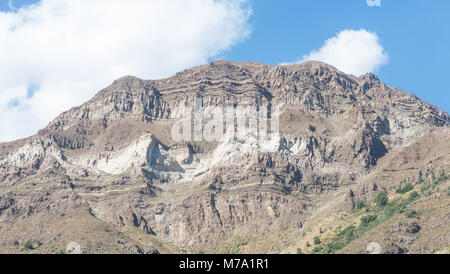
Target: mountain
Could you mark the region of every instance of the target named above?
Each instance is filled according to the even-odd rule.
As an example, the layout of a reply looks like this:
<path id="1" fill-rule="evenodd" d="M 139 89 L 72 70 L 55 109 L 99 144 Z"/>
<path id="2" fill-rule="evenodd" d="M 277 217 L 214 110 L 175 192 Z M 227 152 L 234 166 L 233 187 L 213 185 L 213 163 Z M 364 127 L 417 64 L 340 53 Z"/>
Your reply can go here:
<path id="1" fill-rule="evenodd" d="M 74 252 L 71 248 L 78 245 L 82 253 L 181 253 L 185 252 L 240 253 L 367 253 L 450 253 L 450 185 L 448 181 L 450 142 L 450 115 L 409 93 L 388 86 L 371 73 L 358 77 L 345 74 L 324 63 L 312 62 L 283 66 L 215 61 L 209 64 L 182 71 L 167 79 L 144 80 L 131 76 L 120 78 L 82 105 L 63 113 L 32 137 L 0 144 L 0 253 L 45 253 Z M 207 124 L 215 121 L 214 110 L 232 114 L 232 125 L 222 130 L 223 120 L 213 126 L 213 138 L 205 133 Z M 252 117 L 262 114 L 257 126 L 267 121 L 267 136 L 261 129 L 244 131 L 252 122 Z M 201 114 L 200 129 L 205 135 L 196 140 L 196 112 Z M 181 132 L 185 138 L 173 138 Z"/>

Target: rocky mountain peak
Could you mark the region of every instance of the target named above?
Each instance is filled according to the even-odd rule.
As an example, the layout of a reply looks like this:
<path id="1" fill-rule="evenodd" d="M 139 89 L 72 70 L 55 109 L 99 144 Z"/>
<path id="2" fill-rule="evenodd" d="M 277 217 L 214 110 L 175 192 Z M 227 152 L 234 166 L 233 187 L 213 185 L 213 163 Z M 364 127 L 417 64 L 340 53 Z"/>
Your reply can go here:
<path id="1" fill-rule="evenodd" d="M 186 70 L 164 79 L 145 80 L 132 76 L 125 76 L 115 81 L 87 102 L 60 115 L 35 136 L 0 146 L 0 220 L 11 225 L 24 218 L 48 220 L 65 212 L 79 212 L 123 231 L 132 229 L 182 248 L 208 243 L 214 245 L 238 231 L 254 235 L 277 233 L 290 229 L 300 229 L 317 210 L 325 206 L 323 195 L 340 195 L 345 187 L 357 185 L 379 171 L 379 164 L 428 136 L 448 136 L 450 118 L 448 114 L 408 93 L 388 86 L 371 73 L 358 77 L 345 74 L 331 66 L 320 62 L 310 62 L 281 66 L 244 62 L 237 63 L 221 60 Z M 231 109 L 237 122 L 247 109 L 243 107 L 252 107 L 260 113 L 266 109 L 268 123 L 278 119 L 279 125 L 267 138 L 258 138 L 258 131 L 239 136 L 235 127 L 212 140 L 202 139 L 175 140 L 173 126 L 190 117 L 193 110 L 198 109 L 203 118 L 201 131 L 205 129 L 213 111 Z M 400 157 L 400 161 L 419 161 L 427 153 L 420 151 L 416 156 Z M 31 200 L 27 198 L 30 192 L 35 193 Z M 354 192 L 347 200 L 356 199 Z"/>
<path id="2" fill-rule="evenodd" d="M 363 81 L 374 82 L 379 81 L 379 80 L 378 76 L 373 73 L 367 73 L 365 74 L 360 76 L 359 78 L 363 80 Z"/>

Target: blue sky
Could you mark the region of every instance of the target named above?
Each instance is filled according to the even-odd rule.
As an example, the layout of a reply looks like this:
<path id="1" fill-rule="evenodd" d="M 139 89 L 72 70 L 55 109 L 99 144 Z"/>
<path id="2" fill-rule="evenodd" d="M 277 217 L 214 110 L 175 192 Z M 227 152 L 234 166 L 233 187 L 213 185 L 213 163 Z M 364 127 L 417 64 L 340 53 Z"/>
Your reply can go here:
<path id="1" fill-rule="evenodd" d="M 19 8 L 17 7 L 21 7 L 25 5 L 33 4 L 38 2 L 38 0 L 10 0 L 12 1 L 6 0 L 1 0 L 0 3 L 0 10 L 4 10 L 5 11 L 10 10 L 10 4 L 14 7 Z"/>
<path id="2" fill-rule="evenodd" d="M 40 1 L 36 0 L 12 0 L 11 4 L 16 9 L 11 10 L 8 0 L 0 0 L 0 37 L 7 37 L 0 45 L 0 71 L 4 76 L 0 81 L 0 117 L 18 117 L 13 120 L 8 118 L 0 118 L 0 141 L 10 140 L 32 134 L 61 112 L 90 98 L 99 90 L 120 76 L 130 74 L 146 79 L 166 77 L 180 70 L 216 59 L 226 59 L 234 61 L 250 61 L 276 65 L 324 56 L 330 38 L 340 41 L 354 37 L 364 42 L 367 48 L 359 50 L 357 46 L 349 49 L 334 66 L 348 73 L 359 74 L 368 70 L 375 72 L 381 80 L 394 87 L 408 91 L 448 112 L 450 111 L 450 93 L 447 84 L 450 60 L 450 1 L 399 0 L 380 0 L 380 6 L 370 7 L 365 0 L 303 0 L 293 1 L 271 0 L 204 0 L 193 1 L 171 0 L 178 5 L 169 5 L 167 0 L 135 1 L 133 5 L 101 0 L 94 2 L 81 0 L 82 7 L 75 5 L 76 1 L 62 0 L 45 0 L 44 4 L 30 12 L 22 12 L 17 9 Z M 348 59 L 367 58 L 367 65 L 352 70 L 340 65 Z M 344 44 L 334 41 L 337 46 L 329 48 L 329 54 Z M 11 22 L 19 22 L 14 28 L 10 27 Z M 29 20 L 31 13 L 37 20 Z M 17 128 L 16 132 L 11 132 L 11 127 Z"/>
<path id="3" fill-rule="evenodd" d="M 450 74 L 450 1 L 437 0 L 433 1 L 415 0 L 402 1 L 394 0 L 383 0 L 381 7 L 369 7 L 364 0 L 347 0 L 343 1 L 329 0 L 317 1 L 286 1 L 285 5 L 280 5 L 280 1 L 253 1 L 253 15 L 251 19 L 253 31 L 249 40 L 236 46 L 230 52 L 223 54 L 225 58 L 235 61 L 243 60 L 274 64 L 293 60 L 321 46 L 324 41 L 344 29 L 359 29 L 363 28 L 376 33 L 385 50 L 389 55 L 389 62 L 376 72 L 380 79 L 390 85 L 408 91 L 448 112 L 450 111 L 450 89 L 448 85 Z"/>

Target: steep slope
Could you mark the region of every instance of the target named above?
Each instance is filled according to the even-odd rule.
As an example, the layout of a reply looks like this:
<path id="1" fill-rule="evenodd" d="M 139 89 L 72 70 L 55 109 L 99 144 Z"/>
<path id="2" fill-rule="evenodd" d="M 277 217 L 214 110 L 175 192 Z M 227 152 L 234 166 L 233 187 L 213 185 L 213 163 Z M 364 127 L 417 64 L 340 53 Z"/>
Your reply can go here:
<path id="1" fill-rule="evenodd" d="M 199 249 L 214 250 L 236 235 L 258 236 L 300 230 L 323 211 L 331 200 L 344 200 L 348 187 L 360 186 L 363 179 L 379 174 L 375 181 L 388 172 L 379 170 L 379 162 L 391 157 L 400 157 L 399 151 L 412 146 L 424 136 L 435 136 L 448 147 L 449 139 L 440 133 L 448 131 L 450 119 L 448 114 L 410 94 L 387 86 L 371 73 L 358 77 L 347 75 L 324 63 L 314 62 L 285 66 L 271 66 L 254 63 L 234 63 L 226 61 L 215 61 L 210 64 L 186 70 L 166 79 L 144 80 L 129 76 L 117 80 L 86 103 L 62 114 L 35 135 L 26 139 L 0 145 L 0 226 L 2 250 L 15 250 L 29 240 L 38 240 L 48 246 L 52 241 L 67 245 L 68 237 L 64 232 L 47 233 L 64 219 L 73 220 L 81 213 L 88 222 L 69 222 L 67 232 L 100 223 L 109 228 L 95 237 L 97 248 L 89 248 L 88 252 L 154 252 L 155 248 L 162 252 L 179 252 Z M 214 140 L 175 140 L 172 127 L 200 108 L 204 115 L 216 110 L 231 110 L 237 122 L 247 114 L 246 106 L 267 115 L 269 123 L 279 120 L 279 130 L 271 127 L 272 133 L 264 139 L 254 137 L 255 131 L 240 136 L 235 128 L 228 128 L 225 134 Z M 432 160 L 426 152 L 417 150 L 419 159 Z M 72 240 L 86 245 L 86 241 L 71 233 Z M 206 126 L 211 117 L 204 117 L 202 124 Z M 282 250 L 261 249 L 262 253 Z"/>
<path id="2" fill-rule="evenodd" d="M 329 199 L 329 206 L 313 217 L 303 231 L 291 233 L 291 237 L 295 239 L 289 247 L 284 247 L 281 252 L 295 253 L 298 249 L 305 253 L 427 253 L 449 253 L 450 231 L 450 183 L 449 179 L 450 159 L 449 141 L 450 133 L 448 128 L 420 138 L 409 146 L 403 147 L 391 152 L 379 162 L 378 166 L 368 175 L 359 179 L 356 185 L 341 190 L 347 195 L 341 195 L 336 199 Z M 377 196 L 387 192 L 387 203 L 383 206 L 376 203 Z M 321 243 L 314 244 L 314 237 L 319 237 Z"/>

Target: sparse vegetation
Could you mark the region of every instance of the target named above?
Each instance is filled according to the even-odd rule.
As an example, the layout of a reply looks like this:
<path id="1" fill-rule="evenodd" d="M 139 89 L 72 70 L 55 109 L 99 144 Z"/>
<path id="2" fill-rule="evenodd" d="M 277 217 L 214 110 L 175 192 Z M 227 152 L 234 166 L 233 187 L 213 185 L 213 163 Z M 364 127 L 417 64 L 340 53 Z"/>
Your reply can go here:
<path id="1" fill-rule="evenodd" d="M 446 182 L 448 180 L 449 176 L 444 172 L 443 172 L 437 177 L 433 175 L 432 178 L 431 182 L 427 181 L 424 181 L 424 185 L 420 188 L 420 192 L 425 196 L 429 196 L 439 190 L 436 186 Z"/>
<path id="2" fill-rule="evenodd" d="M 417 197 L 418 199 L 420 195 L 416 192 L 414 192 L 416 191 L 412 192 L 409 196 L 407 200 L 409 204 L 410 203 L 417 199 Z"/>
<path id="3" fill-rule="evenodd" d="M 388 204 L 385 210 L 381 216 L 382 221 L 384 221 L 388 219 L 397 214 L 403 213 L 406 210 L 407 206 L 419 197 L 418 193 L 414 191 L 414 192 L 411 193 L 407 199 L 397 199 Z"/>
<path id="4" fill-rule="evenodd" d="M 246 237 L 243 237 L 239 235 L 235 235 L 235 237 L 233 238 L 229 252 L 231 254 L 235 254 L 239 252 L 240 248 L 246 244 L 247 244 L 248 240 Z"/>
<path id="5" fill-rule="evenodd" d="M 41 242 L 38 240 L 37 240 L 33 242 L 33 246 L 36 246 L 37 249 L 39 247 L 42 246 L 42 242 Z"/>
<path id="6" fill-rule="evenodd" d="M 353 225 L 346 228 L 341 232 L 336 235 L 332 240 L 323 247 L 319 248 L 321 249 L 314 248 L 317 249 L 317 252 L 312 251 L 314 252 L 312 253 L 333 253 L 343 248 L 350 242 L 357 237 L 357 230 Z"/>
<path id="7" fill-rule="evenodd" d="M 26 241 L 24 244 L 24 249 L 28 250 L 32 250 L 33 249 L 33 245 L 31 241 Z"/>
<path id="8" fill-rule="evenodd" d="M 400 188 L 396 190 L 396 193 L 400 194 L 404 194 L 412 190 L 413 189 L 413 185 L 410 183 L 408 183 L 402 187 L 400 187 Z"/>
<path id="9" fill-rule="evenodd" d="M 369 224 L 377 219 L 377 215 L 366 215 L 368 216 L 363 216 L 361 219 L 361 225 L 365 225 Z"/>
<path id="10" fill-rule="evenodd" d="M 411 210 L 405 213 L 405 214 L 407 218 L 413 218 L 418 215 L 418 212 L 415 210 Z"/>
<path id="11" fill-rule="evenodd" d="M 320 252 L 324 249 L 322 247 L 318 246 L 319 247 L 315 247 L 312 251 L 313 254 L 320 253 L 322 253 Z"/>
<path id="12" fill-rule="evenodd" d="M 321 244 L 321 241 L 319 236 L 315 236 L 314 239 L 314 244 L 317 245 Z"/>
<path id="13" fill-rule="evenodd" d="M 367 206 L 362 200 L 358 199 L 355 204 L 355 208 L 357 209 L 361 209 L 366 207 Z"/>
<path id="14" fill-rule="evenodd" d="M 416 183 L 418 184 L 422 184 L 424 181 L 423 177 L 421 177 L 423 176 L 419 177 Z"/>
<path id="15" fill-rule="evenodd" d="M 420 192 L 425 196 L 430 196 L 434 191 L 436 187 L 435 186 L 435 185 L 429 182 L 425 182 L 420 189 Z"/>
<path id="16" fill-rule="evenodd" d="M 446 173 L 444 172 L 442 172 L 439 177 L 433 177 L 433 184 L 436 185 L 446 182 L 448 179 L 448 177 Z"/>
<path id="17" fill-rule="evenodd" d="M 297 254 L 303 254 L 302 249 L 301 248 L 297 248 Z"/>
<path id="18" fill-rule="evenodd" d="M 388 196 L 386 192 L 379 192 L 375 198 L 374 201 L 378 207 L 385 207 L 387 205 L 388 201 Z"/>
<path id="19" fill-rule="evenodd" d="M 351 242 L 359 237 L 374 227 L 384 222 L 393 216 L 404 212 L 410 203 L 411 203 L 420 197 L 418 193 L 414 191 L 405 199 L 398 198 L 389 202 L 388 197 L 386 192 L 379 192 L 374 201 L 377 207 L 366 207 L 367 210 L 377 214 L 368 215 L 361 217 L 361 222 L 359 226 L 351 225 L 340 232 L 328 242 L 314 248 L 313 253 L 333 253 L 343 248 Z M 406 213 L 407 216 L 415 216 L 419 213 L 413 210 L 411 210 Z M 314 244 L 316 244 L 316 236 Z"/>

